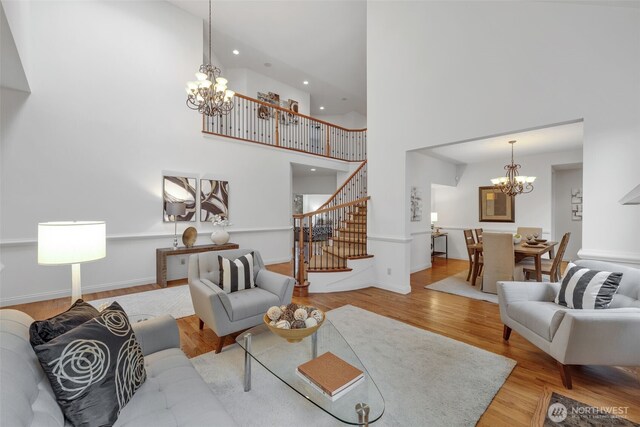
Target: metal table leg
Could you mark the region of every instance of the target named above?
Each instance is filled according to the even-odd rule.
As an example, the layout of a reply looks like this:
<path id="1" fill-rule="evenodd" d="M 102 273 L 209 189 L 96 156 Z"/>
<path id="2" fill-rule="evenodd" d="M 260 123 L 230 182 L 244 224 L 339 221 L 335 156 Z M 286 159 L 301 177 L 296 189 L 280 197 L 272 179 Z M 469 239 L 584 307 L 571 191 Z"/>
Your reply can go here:
<path id="1" fill-rule="evenodd" d="M 370 425 L 369 424 L 369 417 L 370 407 L 365 403 L 358 403 L 355 407 L 356 412 L 358 416 L 358 421 L 359 425 L 366 426 Z"/>
<path id="2" fill-rule="evenodd" d="M 251 349 L 251 333 L 247 333 L 244 337 L 245 358 L 244 375 L 244 391 L 247 392 L 251 390 L 251 357 L 250 353 Z"/>
<path id="3" fill-rule="evenodd" d="M 318 358 L 317 357 L 317 331 L 311 335 L 312 347 L 312 359 Z"/>

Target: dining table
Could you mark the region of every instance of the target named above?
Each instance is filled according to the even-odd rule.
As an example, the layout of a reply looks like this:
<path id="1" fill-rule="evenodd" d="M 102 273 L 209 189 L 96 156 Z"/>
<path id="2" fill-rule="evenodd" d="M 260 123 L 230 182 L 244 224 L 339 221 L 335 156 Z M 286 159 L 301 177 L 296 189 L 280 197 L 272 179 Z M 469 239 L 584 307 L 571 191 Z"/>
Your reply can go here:
<path id="1" fill-rule="evenodd" d="M 542 256 L 547 253 L 549 253 L 549 257 L 553 259 L 554 255 L 555 247 L 559 242 L 547 241 L 539 244 L 535 247 L 529 246 L 523 241 L 519 243 L 514 243 L 514 255 L 516 264 L 525 258 L 530 257 L 534 258 L 536 274 L 536 281 L 542 282 Z M 479 268 L 479 258 L 483 250 L 482 242 L 468 245 L 468 247 L 474 251 L 472 276 L 471 281 L 472 286 L 475 286 Z"/>

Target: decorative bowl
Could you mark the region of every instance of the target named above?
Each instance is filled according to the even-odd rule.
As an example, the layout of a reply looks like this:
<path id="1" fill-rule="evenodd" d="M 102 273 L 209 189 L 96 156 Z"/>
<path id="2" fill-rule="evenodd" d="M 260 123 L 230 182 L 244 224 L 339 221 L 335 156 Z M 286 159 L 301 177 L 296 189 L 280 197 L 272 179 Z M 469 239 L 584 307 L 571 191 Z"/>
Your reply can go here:
<path id="1" fill-rule="evenodd" d="M 323 320 L 313 327 L 308 328 L 296 329 L 281 329 L 276 327 L 269 324 L 270 320 L 266 314 L 263 317 L 263 321 L 272 332 L 277 335 L 287 340 L 288 342 L 293 343 L 300 342 L 301 340 L 317 331 L 324 322 L 326 318 L 325 313 L 323 312 Z"/>
<path id="2" fill-rule="evenodd" d="M 547 239 L 541 239 L 537 238 L 534 240 L 538 243 L 543 243 L 547 242 Z"/>
<path id="3" fill-rule="evenodd" d="M 517 245 L 518 244 L 520 244 L 522 240 L 522 236 L 516 237 L 514 235 L 513 239 L 513 243 Z"/>

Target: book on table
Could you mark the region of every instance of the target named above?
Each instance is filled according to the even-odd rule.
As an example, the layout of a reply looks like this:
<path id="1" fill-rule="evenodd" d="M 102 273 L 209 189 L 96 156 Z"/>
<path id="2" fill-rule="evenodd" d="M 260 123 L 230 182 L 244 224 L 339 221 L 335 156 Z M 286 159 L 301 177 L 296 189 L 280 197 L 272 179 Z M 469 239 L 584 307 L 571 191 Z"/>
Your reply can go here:
<path id="1" fill-rule="evenodd" d="M 341 397 L 353 388 L 362 382 L 364 378 L 364 373 L 359 369 L 348 363 L 330 352 L 326 352 L 320 356 L 299 366 L 296 370 L 297 374 L 303 379 L 324 395 L 334 401 Z"/>

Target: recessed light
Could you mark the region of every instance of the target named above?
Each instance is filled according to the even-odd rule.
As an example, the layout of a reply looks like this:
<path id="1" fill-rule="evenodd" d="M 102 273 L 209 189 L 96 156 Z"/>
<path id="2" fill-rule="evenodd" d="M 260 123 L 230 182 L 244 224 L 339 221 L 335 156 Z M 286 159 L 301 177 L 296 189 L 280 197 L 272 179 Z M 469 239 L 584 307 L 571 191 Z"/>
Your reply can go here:
<path id="1" fill-rule="evenodd" d="M 345 101 L 347 101 L 347 99 L 348 98 L 344 97 L 340 100 Z"/>
<path id="2" fill-rule="evenodd" d="M 311 168 L 310 171 L 315 172 L 316 170 L 316 168 Z"/>
<path id="3" fill-rule="evenodd" d="M 306 80 L 304 81 L 303 82 L 304 85 L 308 85 L 310 83 Z"/>
<path id="4" fill-rule="evenodd" d="M 272 66 L 272 64 L 268 62 L 267 62 L 263 64 L 265 65 L 264 66 L 268 68 Z"/>
<path id="5" fill-rule="evenodd" d="M 320 110 L 324 110 L 326 108 L 324 106 L 320 106 L 319 108 Z"/>
<path id="6" fill-rule="evenodd" d="M 240 52 L 236 49 L 235 49 L 231 52 L 235 55 L 239 55 Z"/>

